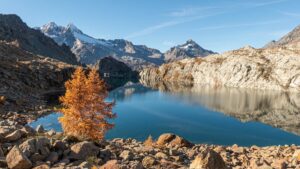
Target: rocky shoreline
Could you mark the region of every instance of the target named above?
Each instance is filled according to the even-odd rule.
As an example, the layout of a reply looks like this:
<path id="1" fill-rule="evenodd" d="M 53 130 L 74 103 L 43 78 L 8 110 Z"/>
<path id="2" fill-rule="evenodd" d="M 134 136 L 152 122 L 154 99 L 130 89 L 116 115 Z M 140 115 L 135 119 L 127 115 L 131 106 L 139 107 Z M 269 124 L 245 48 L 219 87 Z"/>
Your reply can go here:
<path id="1" fill-rule="evenodd" d="M 145 142 L 141 142 L 134 139 L 124 139 L 118 138 L 111 140 L 107 140 L 100 142 L 80 141 L 53 130 L 48 131 L 44 130 L 42 126 L 39 126 L 35 129 L 11 119 L 0 120 L 0 168 L 27 169 L 31 168 L 40 169 L 45 169 L 52 168 L 59 169 L 68 168 L 73 169 L 90 168 L 94 167 L 104 169 L 129 169 L 158 168 L 179 168 L 183 169 L 187 168 L 194 169 L 202 168 L 209 169 L 219 169 L 232 168 L 236 169 L 253 168 L 275 169 L 294 168 L 300 168 L 300 146 L 293 145 L 260 147 L 256 146 L 246 147 L 241 147 L 237 145 L 227 146 L 200 144 L 194 144 L 177 135 L 168 133 L 162 135 L 155 141 L 149 138 Z"/>

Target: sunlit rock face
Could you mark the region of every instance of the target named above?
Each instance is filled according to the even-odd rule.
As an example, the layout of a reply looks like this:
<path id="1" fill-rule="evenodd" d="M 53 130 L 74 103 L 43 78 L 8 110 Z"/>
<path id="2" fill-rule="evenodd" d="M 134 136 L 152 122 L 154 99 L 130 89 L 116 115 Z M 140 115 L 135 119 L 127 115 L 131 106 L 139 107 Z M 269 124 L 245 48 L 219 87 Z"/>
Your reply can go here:
<path id="1" fill-rule="evenodd" d="M 162 81 L 166 82 L 187 83 L 195 85 L 227 86 L 228 87 L 254 88 L 258 89 L 289 90 L 299 91 L 300 87 L 300 59 L 299 61 L 300 54 L 300 50 L 286 46 L 282 47 L 267 49 L 257 49 L 250 47 L 245 47 L 237 50 L 231 51 L 221 54 L 211 55 L 204 58 L 198 58 L 186 59 L 162 65 L 158 68 L 150 68 L 143 70 L 140 74 L 142 81 L 152 81 L 157 82 Z"/>
<path id="2" fill-rule="evenodd" d="M 206 85 L 202 86 L 197 85 L 193 86 L 182 85 L 173 83 L 153 83 L 141 82 L 145 85 L 163 91 L 169 92 L 190 104 L 199 104 L 216 111 L 220 112 L 238 119 L 243 122 L 256 121 L 264 123 L 272 126 L 295 134 L 300 135 L 300 97 L 300 93 L 265 90 L 243 89 L 239 88 L 219 87 L 211 87 Z"/>

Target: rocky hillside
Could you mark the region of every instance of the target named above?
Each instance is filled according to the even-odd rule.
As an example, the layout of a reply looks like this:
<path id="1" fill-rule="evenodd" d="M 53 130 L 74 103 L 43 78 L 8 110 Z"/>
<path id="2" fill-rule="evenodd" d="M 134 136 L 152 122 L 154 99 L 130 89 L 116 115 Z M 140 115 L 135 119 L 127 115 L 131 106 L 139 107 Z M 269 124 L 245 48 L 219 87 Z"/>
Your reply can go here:
<path id="1" fill-rule="evenodd" d="M 197 85 L 224 86 L 250 88 L 283 90 L 300 90 L 300 62 L 299 58 L 300 54 L 300 49 L 290 48 L 286 46 L 281 47 L 268 49 L 255 49 L 251 47 L 247 47 L 231 51 L 221 54 L 217 54 L 202 58 L 185 59 L 183 60 L 163 65 L 158 68 L 150 68 L 143 70 L 140 74 L 142 81 L 152 81 L 157 82 L 161 81 L 172 82 L 176 82 Z"/>
<path id="2" fill-rule="evenodd" d="M 0 96 L 4 96 L 4 102 L 0 106 L 0 112 L 3 113 L 8 111 L 6 110 L 13 111 L 34 110 L 43 109 L 46 103 L 43 98 L 44 94 L 58 91 L 62 89 L 64 83 L 70 76 L 73 70 L 73 66 L 57 60 L 47 57 L 39 56 L 26 51 L 18 47 L 13 44 L 5 42 L 0 42 Z"/>
<path id="3" fill-rule="evenodd" d="M 298 50 L 300 46 L 300 25 L 298 26 L 293 30 L 286 35 L 282 37 L 282 38 L 277 41 L 272 41 L 265 46 L 264 48 L 273 48 L 287 45 L 292 46 L 297 46 Z"/>
<path id="4" fill-rule="evenodd" d="M 94 64 L 100 59 L 107 56 L 113 56 L 117 57 L 121 60 L 126 63 L 131 67 L 135 69 L 140 69 L 148 66 L 159 65 L 163 63 L 163 55 L 160 51 L 155 49 L 149 48 L 143 45 L 134 45 L 132 42 L 121 39 L 111 40 L 97 39 L 85 34 L 73 24 L 70 24 L 65 27 L 56 25 L 54 22 L 42 26 L 39 30 L 56 41 L 60 45 L 65 44 L 71 48 L 72 52 L 76 55 L 78 59 L 81 63 L 90 64 Z"/>
<path id="5" fill-rule="evenodd" d="M 17 15 L 6 15 L 0 14 L 0 40 L 8 42 L 12 42 L 19 47 L 26 51 L 31 52 L 36 55 L 41 55 L 49 57 L 71 64 L 78 64 L 75 55 L 70 51 L 68 47 L 64 45 L 62 46 L 57 45 L 52 39 L 46 36 L 39 31 L 28 27 Z"/>
<path id="6" fill-rule="evenodd" d="M 179 60 L 186 58 L 200 57 L 204 57 L 209 55 L 212 54 L 216 54 L 212 51 L 204 49 L 195 42 L 192 40 L 188 40 L 186 43 L 173 47 L 164 54 L 165 58 L 164 58 L 166 62 L 174 61 Z"/>
<path id="7" fill-rule="evenodd" d="M 97 61 L 97 62 L 94 66 L 99 72 L 101 76 L 108 84 L 109 88 L 115 88 L 121 86 L 122 86 L 128 82 L 128 81 L 132 81 L 134 82 L 138 81 L 138 72 L 134 71 L 128 66 L 124 63 L 120 61 L 119 61 L 113 57 L 109 56 L 110 57 L 105 57 Z"/>

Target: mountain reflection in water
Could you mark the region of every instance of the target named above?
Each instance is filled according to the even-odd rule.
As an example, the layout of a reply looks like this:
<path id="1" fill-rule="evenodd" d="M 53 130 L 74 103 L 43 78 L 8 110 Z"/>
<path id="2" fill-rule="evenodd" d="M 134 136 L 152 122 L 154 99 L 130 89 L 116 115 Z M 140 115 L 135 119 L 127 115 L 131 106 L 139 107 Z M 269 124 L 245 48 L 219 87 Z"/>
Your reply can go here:
<path id="1" fill-rule="evenodd" d="M 147 86 L 170 94 L 189 104 L 198 104 L 214 111 L 220 112 L 244 122 L 254 121 L 261 122 L 297 135 L 300 135 L 300 93 L 276 91 L 272 90 L 262 90 L 235 88 L 219 87 L 215 88 L 207 86 L 189 86 L 169 83 L 167 84 L 161 83 L 157 84 L 143 83 L 144 86 Z"/>

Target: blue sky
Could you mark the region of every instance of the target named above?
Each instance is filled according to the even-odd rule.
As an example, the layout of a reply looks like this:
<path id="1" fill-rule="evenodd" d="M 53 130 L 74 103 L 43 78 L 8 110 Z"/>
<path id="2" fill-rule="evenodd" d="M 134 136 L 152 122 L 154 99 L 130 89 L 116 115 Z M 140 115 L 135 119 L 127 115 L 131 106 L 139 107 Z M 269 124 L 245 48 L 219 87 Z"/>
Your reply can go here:
<path id="1" fill-rule="evenodd" d="M 53 21 L 60 25 L 65 25 L 69 23 L 73 23 L 84 32 L 94 37 L 109 39 L 124 38 L 138 44 L 144 44 L 150 47 L 159 49 L 163 52 L 174 45 L 184 43 L 187 39 L 192 39 L 205 48 L 219 52 L 239 48 L 246 45 L 251 45 L 255 47 L 260 47 L 273 39 L 277 39 L 293 29 L 300 24 L 300 0 L 150 0 L 89 0 L 87 1 L 71 0 L 0 0 L 0 13 L 11 13 L 18 14 L 30 27 L 40 26 L 51 21 Z"/>

